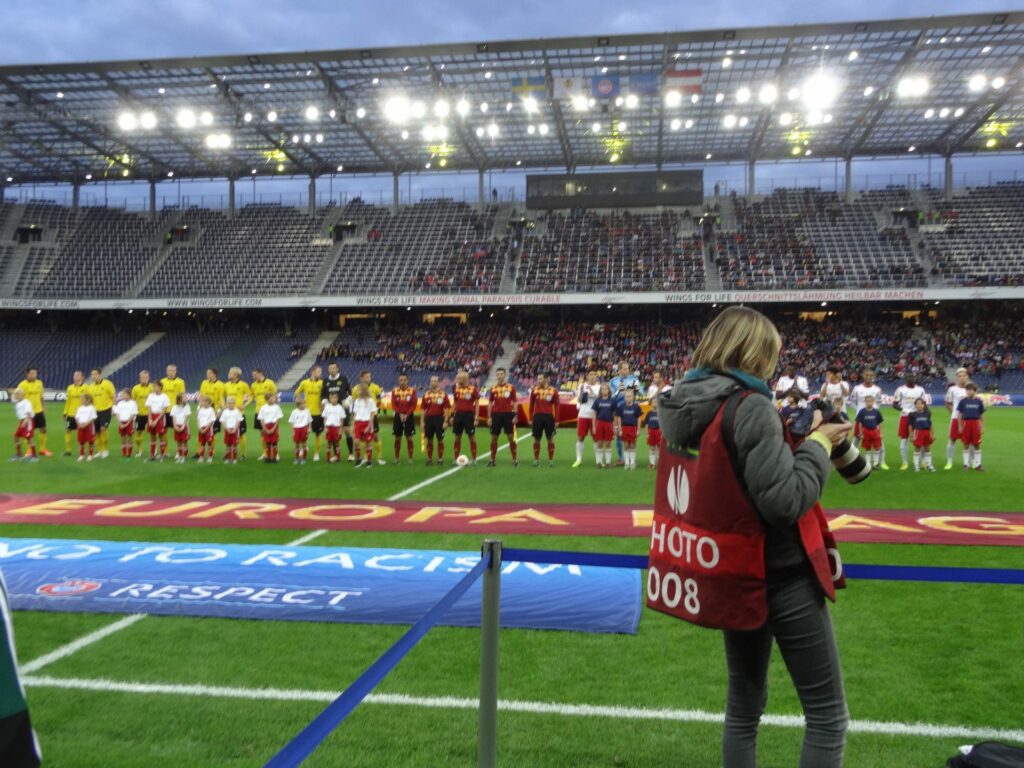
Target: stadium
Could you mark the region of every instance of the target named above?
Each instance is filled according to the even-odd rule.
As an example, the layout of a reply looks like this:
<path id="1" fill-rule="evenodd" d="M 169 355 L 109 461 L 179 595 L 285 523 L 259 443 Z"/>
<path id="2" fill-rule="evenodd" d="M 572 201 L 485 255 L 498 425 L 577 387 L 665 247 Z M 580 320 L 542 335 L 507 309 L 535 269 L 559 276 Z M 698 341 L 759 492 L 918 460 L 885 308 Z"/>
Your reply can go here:
<path id="1" fill-rule="evenodd" d="M 46 766 L 720 765 L 728 668 L 719 633 L 653 610 L 648 554 L 665 497 L 681 517 L 688 488 L 666 472 L 659 405 L 696 372 L 695 349 L 727 307 L 752 307 L 771 320 L 782 341 L 767 393 L 793 426 L 825 402 L 852 421 L 871 474 L 856 484 L 832 473 L 820 501 L 850 582 L 830 606 L 849 709 L 844 766 L 940 766 L 965 745 L 991 740 L 1024 747 L 1020 475 L 1024 423 L 1024 11 L 905 19 L 190 57 L 0 65 L 0 426 L 14 437 L 0 459 L 0 559 L 17 657 L 4 667 L 4 729 L 27 735 L 26 705 Z M 760 765 L 793 765 L 804 736 L 803 710 L 782 655 L 774 649 L 758 743 Z M 891 171 L 909 159 L 926 174 Z M 39 764 L 12 750 L 9 765 Z M 695 558 L 713 560 L 695 535 Z M 800 170 L 824 162 L 828 177 Z"/>

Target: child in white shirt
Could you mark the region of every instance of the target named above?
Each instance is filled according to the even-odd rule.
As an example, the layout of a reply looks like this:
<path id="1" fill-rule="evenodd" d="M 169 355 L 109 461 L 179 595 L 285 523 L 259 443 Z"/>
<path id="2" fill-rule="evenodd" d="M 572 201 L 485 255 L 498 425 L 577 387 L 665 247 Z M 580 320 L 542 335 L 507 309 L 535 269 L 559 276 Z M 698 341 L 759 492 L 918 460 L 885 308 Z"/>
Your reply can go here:
<path id="1" fill-rule="evenodd" d="M 171 409 L 171 413 L 174 438 L 176 445 L 175 463 L 186 463 L 188 458 L 190 436 L 189 427 L 189 422 L 191 415 L 191 407 L 187 401 L 187 396 L 183 391 L 177 394 L 175 405 Z"/>
<path id="2" fill-rule="evenodd" d="M 339 402 L 338 392 L 332 392 L 322 406 L 322 414 L 326 429 L 327 452 L 326 457 L 328 463 L 338 463 L 340 459 L 340 443 L 343 423 L 346 415 L 345 409 Z"/>
<path id="3" fill-rule="evenodd" d="M 261 426 L 261 434 L 264 446 L 264 453 L 260 460 L 275 463 L 279 461 L 278 451 L 279 433 L 280 422 L 283 418 L 283 413 L 278 401 L 278 394 L 274 392 L 267 395 L 265 404 L 259 410 L 257 417 Z"/>
<path id="4" fill-rule="evenodd" d="M 77 436 L 80 448 L 80 453 L 78 461 L 92 461 L 94 455 L 95 425 L 98 415 L 93 405 L 93 397 L 84 393 L 81 397 L 81 403 L 75 414 L 75 420 L 77 428 Z M 86 446 L 88 446 L 88 458 L 86 458 Z"/>
<path id="5" fill-rule="evenodd" d="M 352 412 L 354 427 L 355 448 L 357 461 L 356 468 L 364 467 L 368 468 L 372 467 L 372 454 L 374 437 L 373 418 L 378 409 L 375 399 L 371 397 L 366 384 L 358 384 L 356 391 L 356 396 L 352 403 Z M 360 444 L 365 445 L 365 459 L 360 461 Z"/>
<path id="6" fill-rule="evenodd" d="M 152 391 L 147 397 L 145 405 L 149 413 L 147 420 L 147 431 L 150 436 L 151 443 L 150 448 L 150 461 L 157 461 L 157 446 L 159 442 L 159 461 L 163 461 L 166 456 L 167 447 L 166 426 L 166 415 L 170 409 L 170 402 L 168 396 L 163 393 L 162 383 L 155 380 L 152 384 Z"/>
<path id="7" fill-rule="evenodd" d="M 304 398 L 296 400 L 295 407 L 289 416 L 289 422 L 293 429 L 293 440 L 295 444 L 295 464 L 306 464 L 307 444 L 310 426 L 312 419 Z"/>
<path id="8" fill-rule="evenodd" d="M 197 420 L 199 451 L 197 459 L 201 462 L 205 458 L 207 463 L 212 463 L 214 450 L 214 428 L 217 418 L 216 412 L 212 405 L 211 397 L 202 394 L 199 399 L 199 407 L 197 411 Z"/>
<path id="9" fill-rule="evenodd" d="M 132 446 L 135 429 L 135 424 L 138 413 L 138 407 L 129 390 L 124 389 L 119 392 L 117 401 L 112 408 L 112 416 L 117 419 L 117 428 L 121 443 L 121 452 L 122 460 L 130 460 L 132 456 Z"/>
<path id="10" fill-rule="evenodd" d="M 14 403 L 17 423 L 14 435 L 14 441 L 16 454 L 9 459 L 13 461 L 22 460 L 21 440 L 25 441 L 25 449 L 24 460 L 29 461 L 38 461 L 33 443 L 34 425 L 34 409 L 31 403 L 25 398 L 24 391 L 16 388 L 11 395 Z"/>
<path id="11" fill-rule="evenodd" d="M 225 406 L 220 415 L 220 423 L 224 438 L 225 450 L 225 463 L 237 464 L 240 427 L 243 417 L 242 413 L 236 406 L 236 397 L 227 397 Z"/>

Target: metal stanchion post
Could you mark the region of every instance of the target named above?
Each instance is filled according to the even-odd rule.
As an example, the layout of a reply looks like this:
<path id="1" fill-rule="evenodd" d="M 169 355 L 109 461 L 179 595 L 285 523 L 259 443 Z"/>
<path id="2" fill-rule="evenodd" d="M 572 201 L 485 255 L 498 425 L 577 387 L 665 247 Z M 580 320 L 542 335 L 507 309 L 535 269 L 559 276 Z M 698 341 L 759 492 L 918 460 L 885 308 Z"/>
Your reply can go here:
<path id="1" fill-rule="evenodd" d="M 483 573 L 481 629 L 480 681 L 479 729 L 478 738 L 478 768 L 495 768 L 497 760 L 497 720 L 500 606 L 501 541 L 497 540 L 485 540 L 482 549 L 483 556 L 491 555 L 490 565 Z"/>

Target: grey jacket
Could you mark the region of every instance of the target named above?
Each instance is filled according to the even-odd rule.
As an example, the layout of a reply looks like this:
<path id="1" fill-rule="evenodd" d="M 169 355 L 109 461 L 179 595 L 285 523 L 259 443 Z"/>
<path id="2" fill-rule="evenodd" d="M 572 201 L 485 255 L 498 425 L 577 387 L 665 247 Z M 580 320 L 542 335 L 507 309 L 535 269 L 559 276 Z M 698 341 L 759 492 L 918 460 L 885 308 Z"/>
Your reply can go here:
<path id="1" fill-rule="evenodd" d="M 754 394 L 745 398 L 735 412 L 734 434 L 743 483 L 758 512 L 766 524 L 766 564 L 769 572 L 801 563 L 806 559 L 796 526 L 797 521 L 820 498 L 831 467 L 829 458 L 818 444 L 808 441 L 793 452 L 784 440 L 781 422 L 769 398 Z M 659 399 L 658 411 L 666 444 L 697 446 L 702 435 L 724 401 L 738 384 L 730 377 L 714 374 L 705 379 L 679 382 Z"/>

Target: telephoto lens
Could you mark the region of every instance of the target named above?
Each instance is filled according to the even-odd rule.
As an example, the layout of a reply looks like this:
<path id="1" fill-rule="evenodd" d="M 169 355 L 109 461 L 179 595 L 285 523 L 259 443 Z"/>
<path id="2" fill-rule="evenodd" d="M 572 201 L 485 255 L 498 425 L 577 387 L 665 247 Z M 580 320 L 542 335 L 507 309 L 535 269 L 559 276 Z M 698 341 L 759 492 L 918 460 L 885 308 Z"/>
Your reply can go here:
<path id="1" fill-rule="evenodd" d="M 871 473 L 871 466 L 849 440 L 845 439 L 839 445 L 834 447 L 830 456 L 833 466 L 846 482 L 853 484 L 857 484 L 865 480 Z"/>

